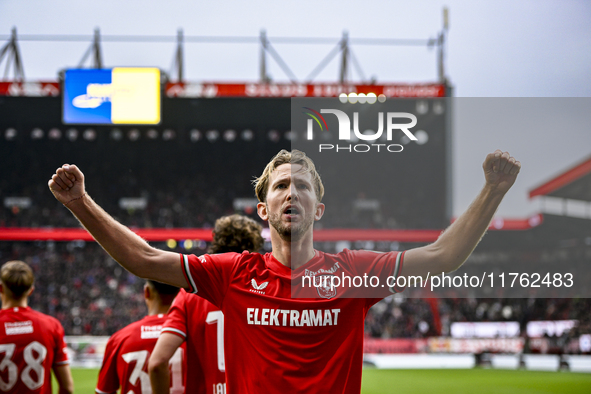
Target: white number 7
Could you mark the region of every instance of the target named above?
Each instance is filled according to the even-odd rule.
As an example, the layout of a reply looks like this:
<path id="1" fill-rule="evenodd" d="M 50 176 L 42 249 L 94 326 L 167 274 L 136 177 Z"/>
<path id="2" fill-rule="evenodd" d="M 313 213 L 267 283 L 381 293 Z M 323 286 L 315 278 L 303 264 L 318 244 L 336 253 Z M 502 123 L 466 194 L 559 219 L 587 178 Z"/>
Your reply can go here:
<path id="1" fill-rule="evenodd" d="M 208 313 L 206 320 L 207 323 L 210 324 L 217 322 L 217 343 L 218 363 L 218 367 L 221 372 L 225 372 L 224 346 L 224 314 L 220 311 L 213 311 Z"/>

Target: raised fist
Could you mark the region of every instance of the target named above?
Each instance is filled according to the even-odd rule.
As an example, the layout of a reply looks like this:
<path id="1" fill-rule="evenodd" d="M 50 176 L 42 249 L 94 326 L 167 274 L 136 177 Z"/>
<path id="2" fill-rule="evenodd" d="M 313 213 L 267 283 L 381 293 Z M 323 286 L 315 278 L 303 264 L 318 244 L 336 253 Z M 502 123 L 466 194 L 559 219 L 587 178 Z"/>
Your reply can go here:
<path id="1" fill-rule="evenodd" d="M 80 199 L 85 195 L 84 176 L 76 165 L 65 164 L 56 170 L 56 172 L 49 181 L 48 185 L 55 198 L 63 204 L 67 206 L 70 203 Z"/>

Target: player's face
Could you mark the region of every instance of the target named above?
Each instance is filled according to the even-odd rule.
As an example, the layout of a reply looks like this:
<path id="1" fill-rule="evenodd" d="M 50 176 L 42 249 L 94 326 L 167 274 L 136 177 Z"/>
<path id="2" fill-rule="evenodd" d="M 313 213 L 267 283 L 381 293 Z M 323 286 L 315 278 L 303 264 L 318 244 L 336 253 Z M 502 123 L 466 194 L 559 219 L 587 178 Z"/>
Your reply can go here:
<path id="1" fill-rule="evenodd" d="M 265 220 L 269 220 L 270 225 L 284 240 L 297 241 L 312 229 L 313 222 L 320 219 L 324 211 L 324 205 L 318 202 L 314 188 L 311 173 L 302 170 L 302 165 L 283 164 L 275 169 L 270 176 L 266 203 L 259 204 L 259 214 Z"/>

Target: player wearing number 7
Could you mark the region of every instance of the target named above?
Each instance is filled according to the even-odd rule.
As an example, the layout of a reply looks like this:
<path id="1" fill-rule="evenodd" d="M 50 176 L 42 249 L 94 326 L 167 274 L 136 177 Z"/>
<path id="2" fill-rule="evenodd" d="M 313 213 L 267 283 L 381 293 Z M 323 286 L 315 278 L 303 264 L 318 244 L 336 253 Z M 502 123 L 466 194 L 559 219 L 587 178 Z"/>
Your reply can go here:
<path id="1" fill-rule="evenodd" d="M 34 276 L 30 267 L 22 261 L 9 261 L 3 265 L 0 270 L 2 310 L 0 312 L 0 392 L 24 394 L 30 393 L 47 394 L 52 394 L 51 375 L 52 368 L 59 386 L 59 394 L 73 393 L 73 380 L 71 375 L 64 337 L 64 330 L 60 323 L 54 318 L 33 310 L 28 305 L 28 298 L 34 289 Z"/>
<path id="2" fill-rule="evenodd" d="M 204 299 L 181 290 L 173 303 L 166 322 L 149 361 L 149 372 L 154 394 L 169 394 L 169 361 L 179 346 L 186 341 L 186 361 L 188 366 L 185 383 L 186 393 L 197 394 L 206 393 L 225 394 L 225 371 L 223 327 L 223 314 L 220 309 Z M 246 250 L 257 253 L 263 245 L 262 226 L 248 217 L 235 214 L 220 218 L 216 221 L 213 232 L 213 240 L 208 253 L 242 252 Z"/>
<path id="3" fill-rule="evenodd" d="M 144 287 L 144 297 L 148 310 L 148 316 L 121 329 L 110 337 L 106 347 L 102 366 L 100 371 L 96 389 L 97 394 L 116 393 L 121 386 L 121 393 L 130 394 L 151 394 L 151 390 L 149 377 L 147 372 L 148 360 L 159 336 L 170 306 L 178 292 L 179 288 L 157 282 L 148 280 Z M 172 372 L 172 379 L 166 382 L 170 385 L 170 394 L 184 394 L 183 374 L 184 360 L 183 349 L 179 349 L 170 360 L 170 368 Z"/>

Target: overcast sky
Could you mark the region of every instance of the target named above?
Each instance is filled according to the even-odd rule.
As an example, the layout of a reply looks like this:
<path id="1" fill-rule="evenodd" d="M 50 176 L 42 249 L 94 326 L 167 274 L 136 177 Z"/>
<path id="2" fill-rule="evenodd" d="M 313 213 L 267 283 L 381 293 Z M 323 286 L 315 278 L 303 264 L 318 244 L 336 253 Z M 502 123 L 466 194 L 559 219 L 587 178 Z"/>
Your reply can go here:
<path id="1" fill-rule="evenodd" d="M 69 0 L 1 0 L 0 5 L 0 35 L 8 35 L 14 25 L 20 34 L 91 34 L 96 26 L 105 35 L 175 35 L 178 28 L 182 28 L 185 35 L 204 36 L 258 36 L 263 28 L 273 43 L 273 37 L 334 37 L 336 41 L 346 30 L 351 38 L 434 38 L 442 26 L 442 8 L 448 5 L 450 16 L 446 63 L 447 74 L 457 97 L 591 97 L 591 2 L 583 0 L 467 0 L 364 1 L 227 1 L 201 2 L 185 0 L 156 1 L 152 0 L 100 1 L 93 2 Z M 514 125 L 497 112 L 497 121 L 479 125 L 474 119 L 466 120 L 466 100 L 455 114 L 453 134 L 454 213 L 462 213 L 484 182 L 479 168 L 486 153 L 498 147 L 511 153 L 524 163 L 522 173 L 515 186 L 499 209 L 499 215 L 506 217 L 524 217 L 536 211 L 538 204 L 527 201 L 527 191 L 591 155 L 591 123 L 586 111 L 591 100 L 581 99 L 574 105 L 563 105 L 554 118 L 551 102 L 545 101 L 541 111 L 547 121 L 531 122 L 523 119 Z M 259 49 L 256 44 L 189 44 L 185 46 L 185 79 L 193 81 L 257 81 Z M 431 82 L 436 80 L 436 52 L 426 48 L 353 45 L 352 49 L 365 75 L 375 77 L 378 82 Z M 27 80 L 55 80 L 59 69 L 78 64 L 90 43 L 20 42 Z M 155 66 L 170 71 L 175 48 L 174 43 L 102 43 L 105 66 Z M 304 79 L 334 46 L 273 44 L 275 48 L 299 79 Z M 337 81 L 338 63 L 335 59 L 316 80 L 332 82 Z M 287 81 L 286 76 L 276 64 L 269 60 L 269 72 L 276 81 Z M 485 101 L 478 100 L 476 106 L 486 113 Z M 4 61 L 0 66 L 0 75 L 4 75 Z M 536 109 L 529 115 L 537 117 Z"/>

